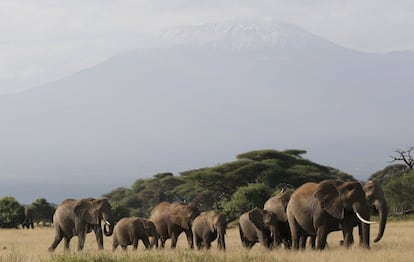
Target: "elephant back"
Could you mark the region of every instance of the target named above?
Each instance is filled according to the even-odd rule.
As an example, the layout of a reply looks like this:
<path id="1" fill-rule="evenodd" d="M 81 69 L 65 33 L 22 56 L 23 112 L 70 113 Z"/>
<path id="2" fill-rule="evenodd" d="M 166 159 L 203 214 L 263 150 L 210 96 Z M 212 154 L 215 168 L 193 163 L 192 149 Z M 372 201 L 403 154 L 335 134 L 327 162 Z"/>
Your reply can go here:
<path id="1" fill-rule="evenodd" d="M 276 214 L 278 222 L 279 221 L 286 222 L 287 218 L 286 211 L 288 203 L 294 191 L 292 190 L 287 190 L 274 196 L 270 198 L 265 202 L 263 210 L 270 211 Z"/>
<path id="2" fill-rule="evenodd" d="M 161 202 L 152 210 L 151 214 L 150 219 L 154 224 L 157 230 L 158 234 L 162 237 L 170 238 L 169 228 L 174 227 L 180 228 L 182 230 L 190 230 L 193 221 L 200 213 L 199 209 L 195 206 L 190 204 L 182 203 L 177 203 Z"/>

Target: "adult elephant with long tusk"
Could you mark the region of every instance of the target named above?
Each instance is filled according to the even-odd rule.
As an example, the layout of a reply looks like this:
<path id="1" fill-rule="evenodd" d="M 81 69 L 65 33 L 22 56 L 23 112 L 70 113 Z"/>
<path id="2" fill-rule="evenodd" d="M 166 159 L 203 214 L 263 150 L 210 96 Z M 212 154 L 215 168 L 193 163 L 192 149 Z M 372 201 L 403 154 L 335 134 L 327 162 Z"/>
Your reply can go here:
<path id="1" fill-rule="evenodd" d="M 376 237 L 372 242 L 378 242 L 382 237 L 384 233 L 387 221 L 388 211 L 388 206 L 385 198 L 384 193 L 379 183 L 373 181 L 369 181 L 362 184 L 368 204 L 371 208 L 376 210 L 378 212 L 379 222 L 379 228 L 378 233 Z"/>
<path id="2" fill-rule="evenodd" d="M 55 239 L 48 251 L 53 251 L 64 237 L 65 239 L 65 248 L 68 249 L 70 239 L 75 235 L 79 235 L 79 244 L 78 249 L 82 250 L 85 239 L 85 234 L 94 231 L 99 249 L 103 249 L 103 233 L 106 236 L 112 236 L 115 224 L 110 205 L 107 199 L 103 198 L 96 199 L 94 198 L 79 199 L 81 200 L 71 199 L 66 199 L 59 205 L 55 212 L 53 219 L 56 234 Z M 94 215 L 93 223 L 91 219 L 87 220 L 82 218 L 84 217 L 88 218 L 93 216 L 85 216 L 86 211 L 77 206 L 86 207 L 92 207 L 89 209 L 84 209 Z M 102 231 L 102 220 L 104 224 Z"/>
<path id="3" fill-rule="evenodd" d="M 333 180 L 326 180 L 319 183 L 306 183 L 299 187 L 292 195 L 287 207 L 287 213 L 292 239 L 292 248 L 297 249 L 305 245 L 303 240 L 300 244 L 300 239 L 304 239 L 309 236 L 316 237 L 316 248 L 320 250 L 325 248 L 327 236 L 332 231 L 342 230 L 344 237 L 344 244 L 347 248 L 352 244 L 353 240 L 352 232 L 355 225 L 355 219 L 358 218 L 361 222 L 360 244 L 369 249 L 369 234 L 371 221 L 369 221 L 370 217 L 369 208 L 362 185 L 357 182 L 345 182 Z"/>
<path id="4" fill-rule="evenodd" d="M 103 242 L 103 234 L 106 236 L 111 236 L 113 233 L 115 223 L 114 218 L 111 207 L 107 199 L 103 198 L 97 198 L 99 199 L 91 198 L 87 198 L 91 202 L 97 211 L 98 217 L 98 225 L 92 225 L 90 228 L 94 230 L 99 249 L 104 249 Z M 102 222 L 103 224 L 103 231 L 102 228 Z M 88 230 L 89 233 L 92 230 Z"/>
<path id="5" fill-rule="evenodd" d="M 378 213 L 379 221 L 379 227 L 377 235 L 373 242 L 377 242 L 380 241 L 384 234 L 387 221 L 388 213 L 388 207 L 383 190 L 381 188 L 380 184 L 377 182 L 371 181 L 361 183 L 364 190 L 366 199 L 369 206 L 371 210 Z M 354 226 L 358 226 L 360 236 L 362 232 L 362 225 L 361 220 L 356 217 L 355 218 Z M 348 245 L 353 243 L 353 239 L 352 234 L 348 239 Z M 343 244 L 346 242 L 342 241 L 339 243 Z"/>
<path id="6" fill-rule="evenodd" d="M 77 200 L 73 199 L 66 199 L 57 208 L 54 214 L 53 219 L 55 230 L 55 236 L 53 241 L 48 250 L 51 252 L 55 250 L 59 243 L 64 239 L 64 246 L 65 250 L 68 250 L 70 241 L 74 236 L 78 236 L 78 251 L 82 250 L 84 246 L 87 232 L 88 232 L 90 226 L 94 226 L 98 225 L 99 220 L 96 208 L 95 208 L 90 200 L 86 199 Z"/>

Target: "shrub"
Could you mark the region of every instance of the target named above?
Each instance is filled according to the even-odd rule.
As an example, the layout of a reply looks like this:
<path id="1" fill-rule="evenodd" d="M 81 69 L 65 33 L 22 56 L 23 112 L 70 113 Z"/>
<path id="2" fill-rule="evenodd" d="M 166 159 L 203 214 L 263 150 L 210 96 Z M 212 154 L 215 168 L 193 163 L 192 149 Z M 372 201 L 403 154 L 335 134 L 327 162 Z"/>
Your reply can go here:
<path id="1" fill-rule="evenodd" d="M 20 225 L 24 218 L 24 208 L 14 197 L 8 196 L 0 199 L 0 227 L 5 228 L 17 228 L 19 224 Z"/>

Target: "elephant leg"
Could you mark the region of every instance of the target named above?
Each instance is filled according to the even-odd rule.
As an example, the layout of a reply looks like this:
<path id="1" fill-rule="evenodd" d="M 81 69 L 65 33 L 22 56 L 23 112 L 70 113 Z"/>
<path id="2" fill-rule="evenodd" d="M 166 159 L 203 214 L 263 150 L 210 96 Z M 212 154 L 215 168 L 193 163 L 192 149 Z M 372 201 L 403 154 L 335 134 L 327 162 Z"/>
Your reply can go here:
<path id="1" fill-rule="evenodd" d="M 300 246 L 300 240 L 299 229 L 297 224 L 295 220 L 293 222 L 288 224 L 292 224 L 291 229 L 291 230 L 292 248 L 298 250 Z"/>
<path id="2" fill-rule="evenodd" d="M 247 244 L 246 240 L 242 240 L 241 243 L 242 241 L 242 246 L 246 248 L 247 248 Z"/>
<path id="3" fill-rule="evenodd" d="M 248 246 L 248 241 L 244 238 L 241 240 L 243 247 L 247 248 Z"/>
<path id="4" fill-rule="evenodd" d="M 171 247 L 172 249 L 176 248 L 177 241 L 177 237 L 175 233 L 172 233 L 171 236 Z"/>
<path id="5" fill-rule="evenodd" d="M 148 237 L 150 248 L 152 249 L 155 245 L 155 240 L 153 239 L 156 239 L 152 236 L 150 236 Z"/>
<path id="6" fill-rule="evenodd" d="M 319 250 L 323 250 L 325 248 L 326 244 L 326 243 L 328 232 L 327 228 L 321 227 L 319 229 L 318 227 L 317 233 L 316 244 L 316 248 Z"/>
<path id="7" fill-rule="evenodd" d="M 306 246 L 307 236 L 300 236 L 299 239 L 299 248 L 302 249 L 306 249 Z"/>
<path id="8" fill-rule="evenodd" d="M 309 241 L 312 249 L 315 249 L 316 245 L 316 237 L 317 236 L 313 235 L 311 237 L 310 235 L 310 240 Z"/>
<path id="9" fill-rule="evenodd" d="M 167 241 L 163 238 L 161 238 L 160 241 L 160 248 L 164 248 L 165 247 L 165 243 Z"/>
<path id="10" fill-rule="evenodd" d="M 133 246 L 133 250 L 137 250 L 138 246 L 138 239 L 134 239 L 132 244 Z"/>
<path id="11" fill-rule="evenodd" d="M 211 248 L 211 242 L 209 238 L 207 237 L 205 237 L 203 241 L 203 244 L 204 246 L 207 250 Z"/>
<path id="12" fill-rule="evenodd" d="M 149 249 L 151 247 L 148 237 L 144 237 L 143 239 L 142 237 L 142 240 L 146 249 Z"/>
<path id="13" fill-rule="evenodd" d="M 115 251 L 117 249 L 118 245 L 118 243 L 117 242 L 113 242 L 112 249 L 112 251 Z"/>
<path id="14" fill-rule="evenodd" d="M 351 227 L 351 231 L 348 229 L 343 229 L 343 237 L 344 239 L 342 244 L 347 248 L 348 248 L 354 243 L 353 232 L 352 234 L 352 229 Z"/>
<path id="15" fill-rule="evenodd" d="M 359 243 L 360 246 L 366 246 L 363 241 L 364 236 L 363 235 L 363 226 L 360 222 L 358 225 L 359 239 L 360 240 Z M 367 241 L 369 244 L 369 235 L 370 227 L 367 227 L 366 229 L 368 232 L 368 241 Z"/>
<path id="16" fill-rule="evenodd" d="M 241 238 L 241 240 L 243 247 L 248 248 L 249 248 L 249 242 L 247 238 L 243 235 Z"/>
<path id="17" fill-rule="evenodd" d="M 250 241 L 248 241 L 248 247 L 246 248 L 250 249 L 254 246 L 256 242 Z"/>
<path id="18" fill-rule="evenodd" d="M 193 234 L 191 228 L 190 230 L 186 230 L 185 233 L 186 235 L 189 248 L 192 249 L 194 248 L 193 238 Z"/>
<path id="19" fill-rule="evenodd" d="M 220 233 L 217 238 L 217 248 L 220 250 L 225 250 L 225 248 L 224 235 L 223 237 L 221 233 Z"/>
<path id="20" fill-rule="evenodd" d="M 155 246 L 158 250 L 159 245 L 158 241 L 159 243 L 159 238 L 157 237 L 153 237 L 151 241 L 151 245 L 152 247 Z"/>
<path id="21" fill-rule="evenodd" d="M 202 243 L 200 237 L 197 235 L 194 236 L 196 247 L 197 245 L 197 248 L 199 251 L 202 247 Z"/>
<path id="22" fill-rule="evenodd" d="M 103 234 L 102 229 L 100 225 L 96 225 L 95 227 L 94 225 L 94 230 L 98 246 L 98 249 L 102 250 L 103 248 L 104 250 L 103 243 Z"/>
<path id="23" fill-rule="evenodd" d="M 64 249 L 65 251 L 69 251 L 69 248 L 71 237 L 64 237 Z"/>
<path id="24" fill-rule="evenodd" d="M 48 249 L 49 252 L 53 252 L 56 248 L 63 238 L 62 234 L 59 230 L 58 232 L 56 232 L 54 241 L 52 243 Z"/>
<path id="25" fill-rule="evenodd" d="M 370 231 L 370 226 L 365 224 L 362 224 L 361 227 L 361 232 L 359 245 L 362 247 L 364 247 L 369 249 Z"/>
<path id="26" fill-rule="evenodd" d="M 225 242 L 224 235 L 223 236 L 219 238 L 218 243 L 220 243 L 219 249 L 222 250 L 226 250 L 226 246 Z"/>

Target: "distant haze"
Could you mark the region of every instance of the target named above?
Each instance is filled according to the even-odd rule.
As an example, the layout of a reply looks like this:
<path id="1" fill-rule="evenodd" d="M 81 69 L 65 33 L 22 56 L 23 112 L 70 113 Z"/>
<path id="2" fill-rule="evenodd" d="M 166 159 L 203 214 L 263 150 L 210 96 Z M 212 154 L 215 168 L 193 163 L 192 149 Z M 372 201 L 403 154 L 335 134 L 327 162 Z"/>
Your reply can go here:
<path id="1" fill-rule="evenodd" d="M 14 196 L 26 203 L 42 196 L 53 202 L 59 202 L 67 197 L 94 196 L 105 193 L 119 186 L 130 186 L 133 181 L 167 171 L 178 172 L 234 160 L 237 154 L 256 149 L 303 149 L 309 151 L 304 157 L 316 162 L 338 168 L 362 180 L 388 164 L 389 157 L 395 148 L 411 145 L 413 125 L 410 116 L 412 111 L 414 54 L 410 52 L 397 52 L 381 55 L 356 51 L 342 47 L 291 24 L 237 20 L 232 22 L 203 24 L 173 28 L 162 33 L 165 44 L 157 48 L 140 49 L 115 56 L 102 63 L 73 75 L 27 91 L 0 97 L 0 151 L 2 182 L 1 191 Z"/>

